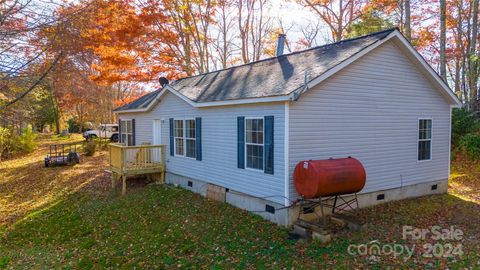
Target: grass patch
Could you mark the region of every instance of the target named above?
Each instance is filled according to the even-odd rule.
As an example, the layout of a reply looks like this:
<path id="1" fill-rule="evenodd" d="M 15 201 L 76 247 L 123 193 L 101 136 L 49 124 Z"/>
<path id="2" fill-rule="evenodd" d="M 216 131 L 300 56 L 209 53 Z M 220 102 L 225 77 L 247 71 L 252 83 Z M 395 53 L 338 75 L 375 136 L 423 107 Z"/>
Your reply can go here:
<path id="1" fill-rule="evenodd" d="M 238 265 L 248 267 L 272 267 L 276 265 L 293 266 L 294 260 L 285 261 L 285 258 L 296 255 L 297 244 L 286 239 L 287 231 L 259 218 L 225 204 L 215 203 L 184 190 L 163 186 L 153 186 L 147 188 L 139 189 L 123 197 L 113 194 L 104 197 L 91 194 L 75 194 L 48 210 L 29 217 L 13 226 L 4 236 L 1 242 L 0 254 L 7 254 L 10 259 L 10 266 L 41 265 L 47 268 L 66 266 L 85 268 L 95 267 L 106 268 L 131 267 L 154 268 L 213 266 L 220 268 L 233 268 Z M 316 264 L 314 258 L 306 258 L 312 265 Z M 42 249 L 41 255 L 36 253 Z"/>
<path id="2" fill-rule="evenodd" d="M 84 269 L 97 268 L 212 268 L 216 269 L 235 268 L 290 268 L 298 266 L 313 268 L 324 267 L 346 269 L 365 266 L 382 268 L 386 266 L 427 268 L 436 265 L 464 267 L 478 265 L 478 246 L 469 240 L 463 242 L 466 254 L 460 260 L 452 261 L 445 259 L 427 259 L 419 255 L 406 262 L 401 258 L 381 257 L 374 261 L 368 256 L 352 256 L 347 253 L 348 245 L 367 243 L 376 240 L 382 243 L 400 243 L 403 224 L 424 228 L 438 223 L 460 226 L 467 237 L 478 235 L 478 225 L 467 226 L 467 220 L 455 220 L 453 213 L 460 216 L 472 214 L 452 195 L 443 195 L 399 202 L 363 210 L 362 214 L 370 224 L 365 232 L 354 233 L 346 232 L 336 237 L 332 243 L 325 245 L 315 242 L 296 242 L 287 239 L 287 231 L 256 216 L 228 205 L 214 202 L 182 189 L 166 186 L 149 186 L 134 190 L 123 197 L 116 193 L 101 195 L 90 193 L 75 193 L 47 210 L 36 213 L 10 227 L 0 241 L 0 254 L 5 254 L 4 264 L 13 269 L 37 265 L 47 268 L 67 267 Z M 447 209 L 443 215 L 441 209 Z"/>

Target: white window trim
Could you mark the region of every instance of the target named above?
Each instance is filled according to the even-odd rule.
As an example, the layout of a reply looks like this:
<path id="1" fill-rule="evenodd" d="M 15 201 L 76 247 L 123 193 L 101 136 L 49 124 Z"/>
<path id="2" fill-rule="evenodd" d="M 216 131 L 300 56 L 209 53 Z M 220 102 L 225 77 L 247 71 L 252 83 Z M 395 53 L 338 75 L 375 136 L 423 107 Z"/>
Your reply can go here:
<path id="1" fill-rule="evenodd" d="M 195 130 L 196 128 L 196 122 L 195 118 L 173 118 L 173 122 L 174 126 L 173 125 L 174 145 L 174 156 L 177 157 L 181 157 L 183 158 L 196 160 L 197 149 L 195 149 L 195 157 L 190 157 L 186 156 L 187 151 L 187 147 L 186 140 L 187 142 L 186 131 L 186 121 L 189 120 L 193 120 L 195 123 Z M 178 155 L 176 149 L 177 149 L 176 140 L 176 139 L 181 137 L 175 137 L 176 128 L 175 121 L 179 120 L 177 121 L 183 121 L 183 135 L 182 140 L 183 138 L 183 144 L 184 148 L 183 155 Z M 195 143 L 196 145 L 197 136 L 196 131 L 195 134 Z"/>
<path id="2" fill-rule="evenodd" d="M 417 143 L 416 147 L 417 149 L 417 153 L 416 157 L 417 163 L 419 163 L 431 161 L 433 156 L 432 157 L 433 151 L 432 152 L 433 146 L 433 118 L 423 117 L 417 119 Z M 431 122 L 431 134 L 430 139 L 420 139 L 420 121 L 423 120 L 430 120 Z M 429 159 L 427 159 L 419 160 L 418 156 L 419 152 L 419 142 L 422 141 L 430 141 L 430 152 Z"/>
<path id="3" fill-rule="evenodd" d="M 247 164 L 247 144 L 252 145 L 258 145 L 263 147 L 263 151 L 265 151 L 265 122 L 264 117 L 245 117 L 244 122 L 244 159 L 245 169 L 248 170 L 257 172 L 261 172 L 263 173 L 265 169 L 265 160 L 264 156 L 262 157 L 263 165 L 263 169 L 250 168 Z M 261 119 L 263 123 L 263 129 L 262 144 L 252 143 L 247 143 L 247 130 L 246 121 L 249 120 L 253 120 L 256 119 Z"/>
<path id="4" fill-rule="evenodd" d="M 125 130 L 127 131 L 128 126 L 127 122 L 131 122 L 132 128 L 132 130 L 129 132 L 131 133 L 127 132 L 124 133 L 124 132 L 120 130 L 122 137 L 124 134 L 126 139 L 128 142 L 128 135 L 131 135 L 133 140 L 133 120 L 134 119 L 120 119 L 121 123 L 121 125 L 120 129 L 125 125 Z M 133 146 L 133 145 L 131 141 L 130 144 L 127 142 L 126 144 L 121 138 L 119 139 L 123 141 L 120 143 L 125 143 L 126 146 Z"/>

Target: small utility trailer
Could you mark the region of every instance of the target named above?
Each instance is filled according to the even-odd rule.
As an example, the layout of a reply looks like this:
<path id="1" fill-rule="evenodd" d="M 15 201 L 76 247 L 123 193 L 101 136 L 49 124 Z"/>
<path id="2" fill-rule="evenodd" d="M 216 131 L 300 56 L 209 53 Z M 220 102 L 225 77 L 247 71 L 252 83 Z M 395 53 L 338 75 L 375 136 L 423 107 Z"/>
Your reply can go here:
<path id="1" fill-rule="evenodd" d="M 58 144 L 50 145 L 49 150 L 49 154 L 45 157 L 44 161 L 45 163 L 45 167 L 49 167 L 57 165 L 69 165 L 78 164 L 80 161 L 80 156 L 77 152 L 77 149 L 80 143 L 70 143 L 66 144 Z"/>

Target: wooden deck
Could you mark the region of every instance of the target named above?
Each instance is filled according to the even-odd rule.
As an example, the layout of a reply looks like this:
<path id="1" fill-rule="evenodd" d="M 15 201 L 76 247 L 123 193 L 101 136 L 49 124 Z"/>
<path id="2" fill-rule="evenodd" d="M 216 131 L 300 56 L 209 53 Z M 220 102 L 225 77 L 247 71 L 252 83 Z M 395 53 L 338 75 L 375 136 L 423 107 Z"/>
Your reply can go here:
<path id="1" fill-rule="evenodd" d="M 118 179 L 122 179 L 122 194 L 125 194 L 126 190 L 126 180 L 127 176 L 136 175 L 147 175 L 154 178 L 163 183 L 165 178 L 165 145 L 152 145 L 126 146 L 118 143 L 116 144 L 110 144 L 110 169 L 112 173 L 112 187 L 114 187 Z"/>

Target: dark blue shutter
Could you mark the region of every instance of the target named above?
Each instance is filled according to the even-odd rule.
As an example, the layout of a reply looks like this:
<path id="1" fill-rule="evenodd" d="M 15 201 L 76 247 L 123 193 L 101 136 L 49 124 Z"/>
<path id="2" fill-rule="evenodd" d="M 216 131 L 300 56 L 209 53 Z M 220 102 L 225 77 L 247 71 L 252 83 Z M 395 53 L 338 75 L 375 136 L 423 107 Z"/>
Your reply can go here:
<path id="1" fill-rule="evenodd" d="M 118 143 L 122 143 L 122 133 L 121 124 L 121 120 L 119 117 L 118 122 Z"/>
<path id="2" fill-rule="evenodd" d="M 201 128 L 202 122 L 200 117 L 198 117 L 194 120 L 196 121 L 195 127 L 196 127 L 195 133 L 196 139 L 196 160 L 202 161 L 202 143 Z"/>
<path id="3" fill-rule="evenodd" d="M 169 120 L 170 137 L 170 155 L 173 156 L 174 156 L 174 120 L 175 119 L 171 118 Z"/>
<path id="4" fill-rule="evenodd" d="M 132 126 L 132 142 L 131 142 L 134 147 L 136 144 L 135 126 L 135 119 L 133 119 L 131 120 Z"/>
<path id="5" fill-rule="evenodd" d="M 272 116 L 265 116 L 264 119 L 265 130 L 264 133 L 264 160 L 265 164 L 264 169 L 264 173 L 269 174 L 274 174 L 274 117 Z"/>
<path id="6" fill-rule="evenodd" d="M 244 169 L 245 167 L 245 117 L 238 117 L 237 120 L 237 164 L 238 168 Z"/>

